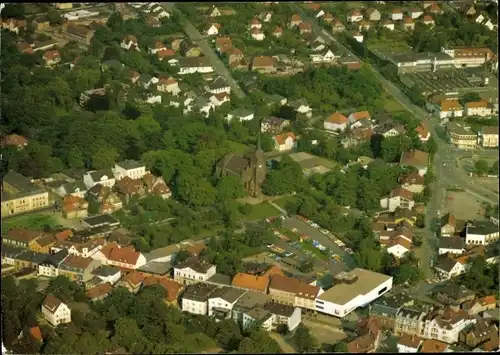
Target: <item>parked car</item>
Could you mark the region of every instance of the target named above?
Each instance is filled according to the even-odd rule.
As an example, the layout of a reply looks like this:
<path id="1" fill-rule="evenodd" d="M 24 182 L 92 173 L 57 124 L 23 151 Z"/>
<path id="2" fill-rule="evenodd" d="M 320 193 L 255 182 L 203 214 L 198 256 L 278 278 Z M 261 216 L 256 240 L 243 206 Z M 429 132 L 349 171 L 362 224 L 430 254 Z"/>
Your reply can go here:
<path id="1" fill-rule="evenodd" d="M 330 234 L 329 233 L 329 231 L 325 229 L 320 229 L 320 232 L 326 235 Z"/>

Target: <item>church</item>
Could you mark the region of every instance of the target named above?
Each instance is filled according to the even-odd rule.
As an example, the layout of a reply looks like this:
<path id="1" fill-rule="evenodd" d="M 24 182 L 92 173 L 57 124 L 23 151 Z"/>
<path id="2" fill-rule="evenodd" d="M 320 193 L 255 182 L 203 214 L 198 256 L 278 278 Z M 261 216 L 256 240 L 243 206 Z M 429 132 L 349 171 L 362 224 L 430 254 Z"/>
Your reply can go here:
<path id="1" fill-rule="evenodd" d="M 267 174 L 266 159 L 265 161 L 264 153 L 260 145 L 260 138 L 259 136 L 256 151 L 246 156 L 240 156 L 230 153 L 225 156 L 217 163 L 215 173 L 216 177 L 220 178 L 224 176 L 237 176 L 242 182 L 250 197 L 259 197 L 262 195 L 261 186 L 265 179 Z"/>

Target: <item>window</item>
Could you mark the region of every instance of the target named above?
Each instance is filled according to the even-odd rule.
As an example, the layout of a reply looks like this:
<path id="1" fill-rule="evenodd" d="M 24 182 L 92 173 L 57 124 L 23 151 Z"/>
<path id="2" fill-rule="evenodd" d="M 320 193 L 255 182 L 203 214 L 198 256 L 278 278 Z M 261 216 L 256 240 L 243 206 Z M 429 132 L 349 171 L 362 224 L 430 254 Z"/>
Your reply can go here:
<path id="1" fill-rule="evenodd" d="M 381 289 L 378 293 L 378 295 L 380 295 L 386 291 L 387 290 L 387 286 L 385 286 L 385 287 Z"/>

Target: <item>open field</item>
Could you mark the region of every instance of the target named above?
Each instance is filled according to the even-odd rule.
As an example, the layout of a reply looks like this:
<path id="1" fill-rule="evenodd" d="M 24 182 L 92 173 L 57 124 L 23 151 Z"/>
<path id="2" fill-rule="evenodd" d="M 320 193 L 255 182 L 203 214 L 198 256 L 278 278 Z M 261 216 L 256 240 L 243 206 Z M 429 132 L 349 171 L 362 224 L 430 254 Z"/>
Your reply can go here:
<path id="1" fill-rule="evenodd" d="M 253 148 L 249 146 L 242 143 L 231 141 L 229 141 L 229 144 L 231 148 L 231 151 L 235 153 L 236 154 L 244 154 L 248 152 L 253 150 Z"/>
<path id="2" fill-rule="evenodd" d="M 4 220 L 2 220 L 2 230 L 8 230 L 14 227 L 24 228 L 31 229 L 43 229 L 47 225 L 50 227 L 55 227 L 59 224 L 56 218 L 54 217 L 52 212 L 45 212 L 43 213 L 36 213 L 19 216 L 12 217 Z"/>
<path id="3" fill-rule="evenodd" d="M 461 192 L 447 191 L 446 194 L 445 207 L 445 211 L 442 213 L 449 213 L 454 215 L 458 219 L 466 220 L 473 219 L 477 219 L 481 217 L 477 214 L 481 207 L 481 202 L 476 199 L 476 198 L 465 192 Z"/>
<path id="4" fill-rule="evenodd" d="M 280 211 L 275 208 L 267 202 L 264 202 L 257 205 L 254 205 L 251 213 L 243 217 L 246 221 L 262 220 L 273 216 L 278 216 L 280 215 Z"/>
<path id="5" fill-rule="evenodd" d="M 387 98 L 385 101 L 384 105 L 384 109 L 390 113 L 399 112 L 405 111 L 405 110 L 398 102 L 391 98 Z"/>
<path id="6" fill-rule="evenodd" d="M 298 198 L 294 196 L 286 196 L 273 201 L 273 202 L 279 206 L 284 209 L 286 209 L 286 204 L 289 202 L 293 202 Z"/>

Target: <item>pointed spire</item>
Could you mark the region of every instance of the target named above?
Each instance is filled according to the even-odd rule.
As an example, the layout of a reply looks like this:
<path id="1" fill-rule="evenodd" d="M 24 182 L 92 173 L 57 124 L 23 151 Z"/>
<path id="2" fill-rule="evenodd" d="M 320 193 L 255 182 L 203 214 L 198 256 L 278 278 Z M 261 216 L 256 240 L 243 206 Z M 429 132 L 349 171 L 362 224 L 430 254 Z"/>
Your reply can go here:
<path id="1" fill-rule="evenodd" d="M 258 134 L 257 145 L 257 150 L 255 151 L 259 152 L 262 152 L 261 143 L 260 137 L 260 133 Z"/>

